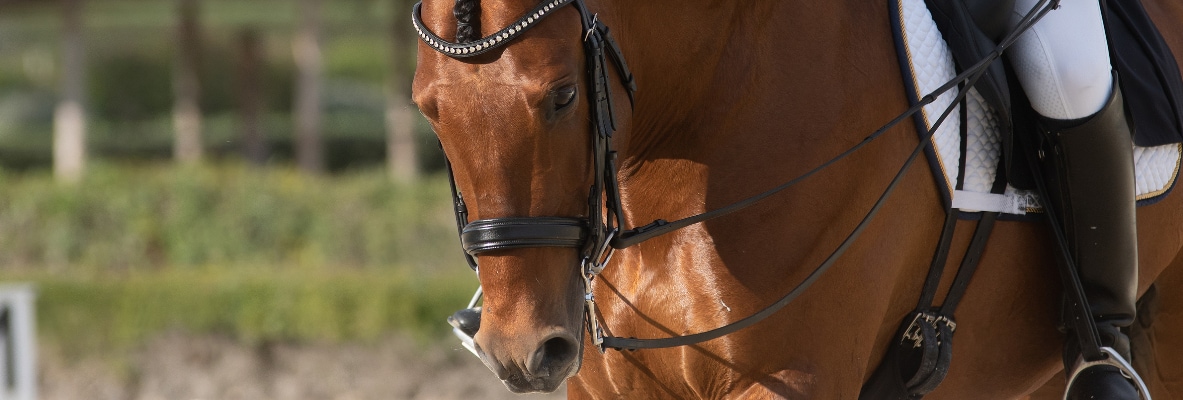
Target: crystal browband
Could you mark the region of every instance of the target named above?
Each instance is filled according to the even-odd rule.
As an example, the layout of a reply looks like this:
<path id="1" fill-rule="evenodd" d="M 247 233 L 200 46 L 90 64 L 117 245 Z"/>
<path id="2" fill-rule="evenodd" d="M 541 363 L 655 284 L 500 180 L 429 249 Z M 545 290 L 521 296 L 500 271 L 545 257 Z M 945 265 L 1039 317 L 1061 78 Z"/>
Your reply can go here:
<path id="1" fill-rule="evenodd" d="M 414 5 L 412 15 L 413 24 L 423 42 L 440 52 L 456 58 L 462 58 L 475 56 L 497 48 L 515 38 L 534 25 L 543 18 L 551 14 L 555 10 L 573 2 L 575 0 L 550 0 L 536 7 L 521 18 L 508 26 L 493 34 L 471 42 L 463 43 L 453 43 L 441 38 L 433 33 L 423 24 L 421 16 L 421 2 Z"/>

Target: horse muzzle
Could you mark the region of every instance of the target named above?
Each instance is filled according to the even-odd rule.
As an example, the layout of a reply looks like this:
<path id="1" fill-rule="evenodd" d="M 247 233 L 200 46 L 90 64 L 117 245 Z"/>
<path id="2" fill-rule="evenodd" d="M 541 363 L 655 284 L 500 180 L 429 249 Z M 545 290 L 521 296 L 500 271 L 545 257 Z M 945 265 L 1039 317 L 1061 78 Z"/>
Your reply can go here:
<path id="1" fill-rule="evenodd" d="M 555 328 L 537 340 L 493 338 L 486 343 L 502 345 L 488 350 L 481 345 L 485 338 L 478 334 L 476 340 L 476 352 L 480 358 L 502 381 L 510 391 L 517 393 L 544 392 L 553 392 L 569 377 L 574 375 L 580 369 L 582 348 L 577 336 L 560 328 Z M 528 352 L 512 351 L 516 349 L 532 349 Z"/>

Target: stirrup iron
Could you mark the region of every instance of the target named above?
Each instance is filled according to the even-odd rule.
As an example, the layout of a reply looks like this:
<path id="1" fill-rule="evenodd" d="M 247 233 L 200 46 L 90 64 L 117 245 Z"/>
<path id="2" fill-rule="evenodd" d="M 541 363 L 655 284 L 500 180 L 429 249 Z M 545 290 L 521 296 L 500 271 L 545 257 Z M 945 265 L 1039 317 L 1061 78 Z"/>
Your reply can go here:
<path id="1" fill-rule="evenodd" d="M 1101 347 L 1100 349 L 1106 357 L 1102 359 L 1094 361 L 1085 361 L 1082 356 L 1079 357 L 1068 379 L 1063 399 L 1067 400 L 1069 390 L 1082 371 L 1090 367 L 1101 365 L 1107 365 L 1117 368 L 1123 376 L 1134 384 L 1135 388 L 1139 393 L 1141 399 L 1146 400 L 1152 400 L 1150 393 L 1145 383 L 1130 364 L 1117 351 L 1110 347 Z"/>

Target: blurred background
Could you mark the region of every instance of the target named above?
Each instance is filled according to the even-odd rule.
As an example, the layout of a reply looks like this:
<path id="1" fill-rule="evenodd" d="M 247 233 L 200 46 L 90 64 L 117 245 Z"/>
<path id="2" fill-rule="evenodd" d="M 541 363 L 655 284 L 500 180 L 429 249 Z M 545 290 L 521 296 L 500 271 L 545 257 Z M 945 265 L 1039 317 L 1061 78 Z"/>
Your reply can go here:
<path id="1" fill-rule="evenodd" d="M 39 399 L 416 399 L 515 398 L 451 336 L 444 318 L 465 305 L 477 284 L 460 255 L 441 156 L 429 128 L 408 99 L 417 41 L 408 21 L 412 0 L 0 0 L 0 282 L 28 284 L 34 294 L 36 392 Z M 0 372 L 1 385 L 15 385 L 15 372 Z M 0 325 L 14 325 L 13 312 L 0 311 Z M 8 344 L 0 358 L 25 351 Z"/>

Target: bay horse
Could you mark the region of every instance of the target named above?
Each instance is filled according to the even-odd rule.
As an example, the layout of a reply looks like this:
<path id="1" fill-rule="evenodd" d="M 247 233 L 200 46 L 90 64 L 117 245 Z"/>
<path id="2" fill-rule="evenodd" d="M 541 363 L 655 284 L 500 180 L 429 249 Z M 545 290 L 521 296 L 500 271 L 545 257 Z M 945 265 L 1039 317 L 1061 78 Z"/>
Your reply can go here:
<path id="1" fill-rule="evenodd" d="M 479 38 L 516 23 L 527 13 L 552 13 L 526 30 L 505 29 L 505 46 L 491 40 L 468 57 L 429 39 L 420 43 L 412 96 L 441 142 L 467 215 L 478 222 L 550 217 L 546 229 L 562 230 L 571 219 L 599 220 L 603 210 L 589 206 L 589 188 L 603 183 L 593 172 L 596 122 L 604 111 L 584 93 L 599 93 L 585 78 L 592 67 L 584 50 L 587 18 L 609 25 L 633 75 L 608 65 L 603 73 L 614 99 L 607 110 L 614 129 L 621 224 L 631 228 L 662 218 L 675 219 L 721 208 L 798 176 L 832 158 L 908 108 L 884 4 L 862 0 L 807 1 L 581 0 L 590 16 L 573 7 L 541 8 L 537 0 L 422 0 L 421 28 L 451 42 L 460 24 Z M 569 399 L 664 398 L 693 399 L 776 398 L 853 399 L 879 362 L 902 317 L 915 305 L 944 217 L 940 196 L 929 172 L 919 167 L 908 170 L 896 191 L 862 235 L 814 285 L 777 314 L 745 329 L 695 345 L 638 351 L 600 351 L 585 330 L 585 286 L 599 305 L 592 317 L 605 332 L 618 337 L 657 338 L 686 335 L 720 327 L 762 310 L 803 280 L 859 222 L 918 142 L 910 121 L 894 128 L 879 140 L 795 186 L 733 214 L 692 225 L 618 251 L 594 281 L 585 283 L 579 246 L 490 248 L 476 256 L 485 301 L 475 344 L 482 361 L 514 392 L 553 391 L 566 379 Z M 1065 336 L 1057 331 L 1060 291 L 1051 238 L 1044 224 L 1000 221 L 957 315 L 959 333 L 950 373 L 931 399 L 1009 399 L 1050 392 L 1061 373 L 1060 349 Z M 1183 195 L 1177 193 L 1138 211 L 1141 291 L 1157 281 L 1161 307 L 1142 313 L 1141 337 L 1135 337 L 1138 368 L 1159 398 L 1183 397 L 1183 366 L 1166 363 L 1183 355 L 1183 254 Z M 1145 0 L 1145 6 L 1173 48 L 1183 50 L 1183 4 L 1175 0 Z M 959 221 L 952 254 L 967 247 L 975 222 Z M 597 190 L 590 202 L 611 210 Z M 635 98 L 622 96 L 635 81 Z"/>

